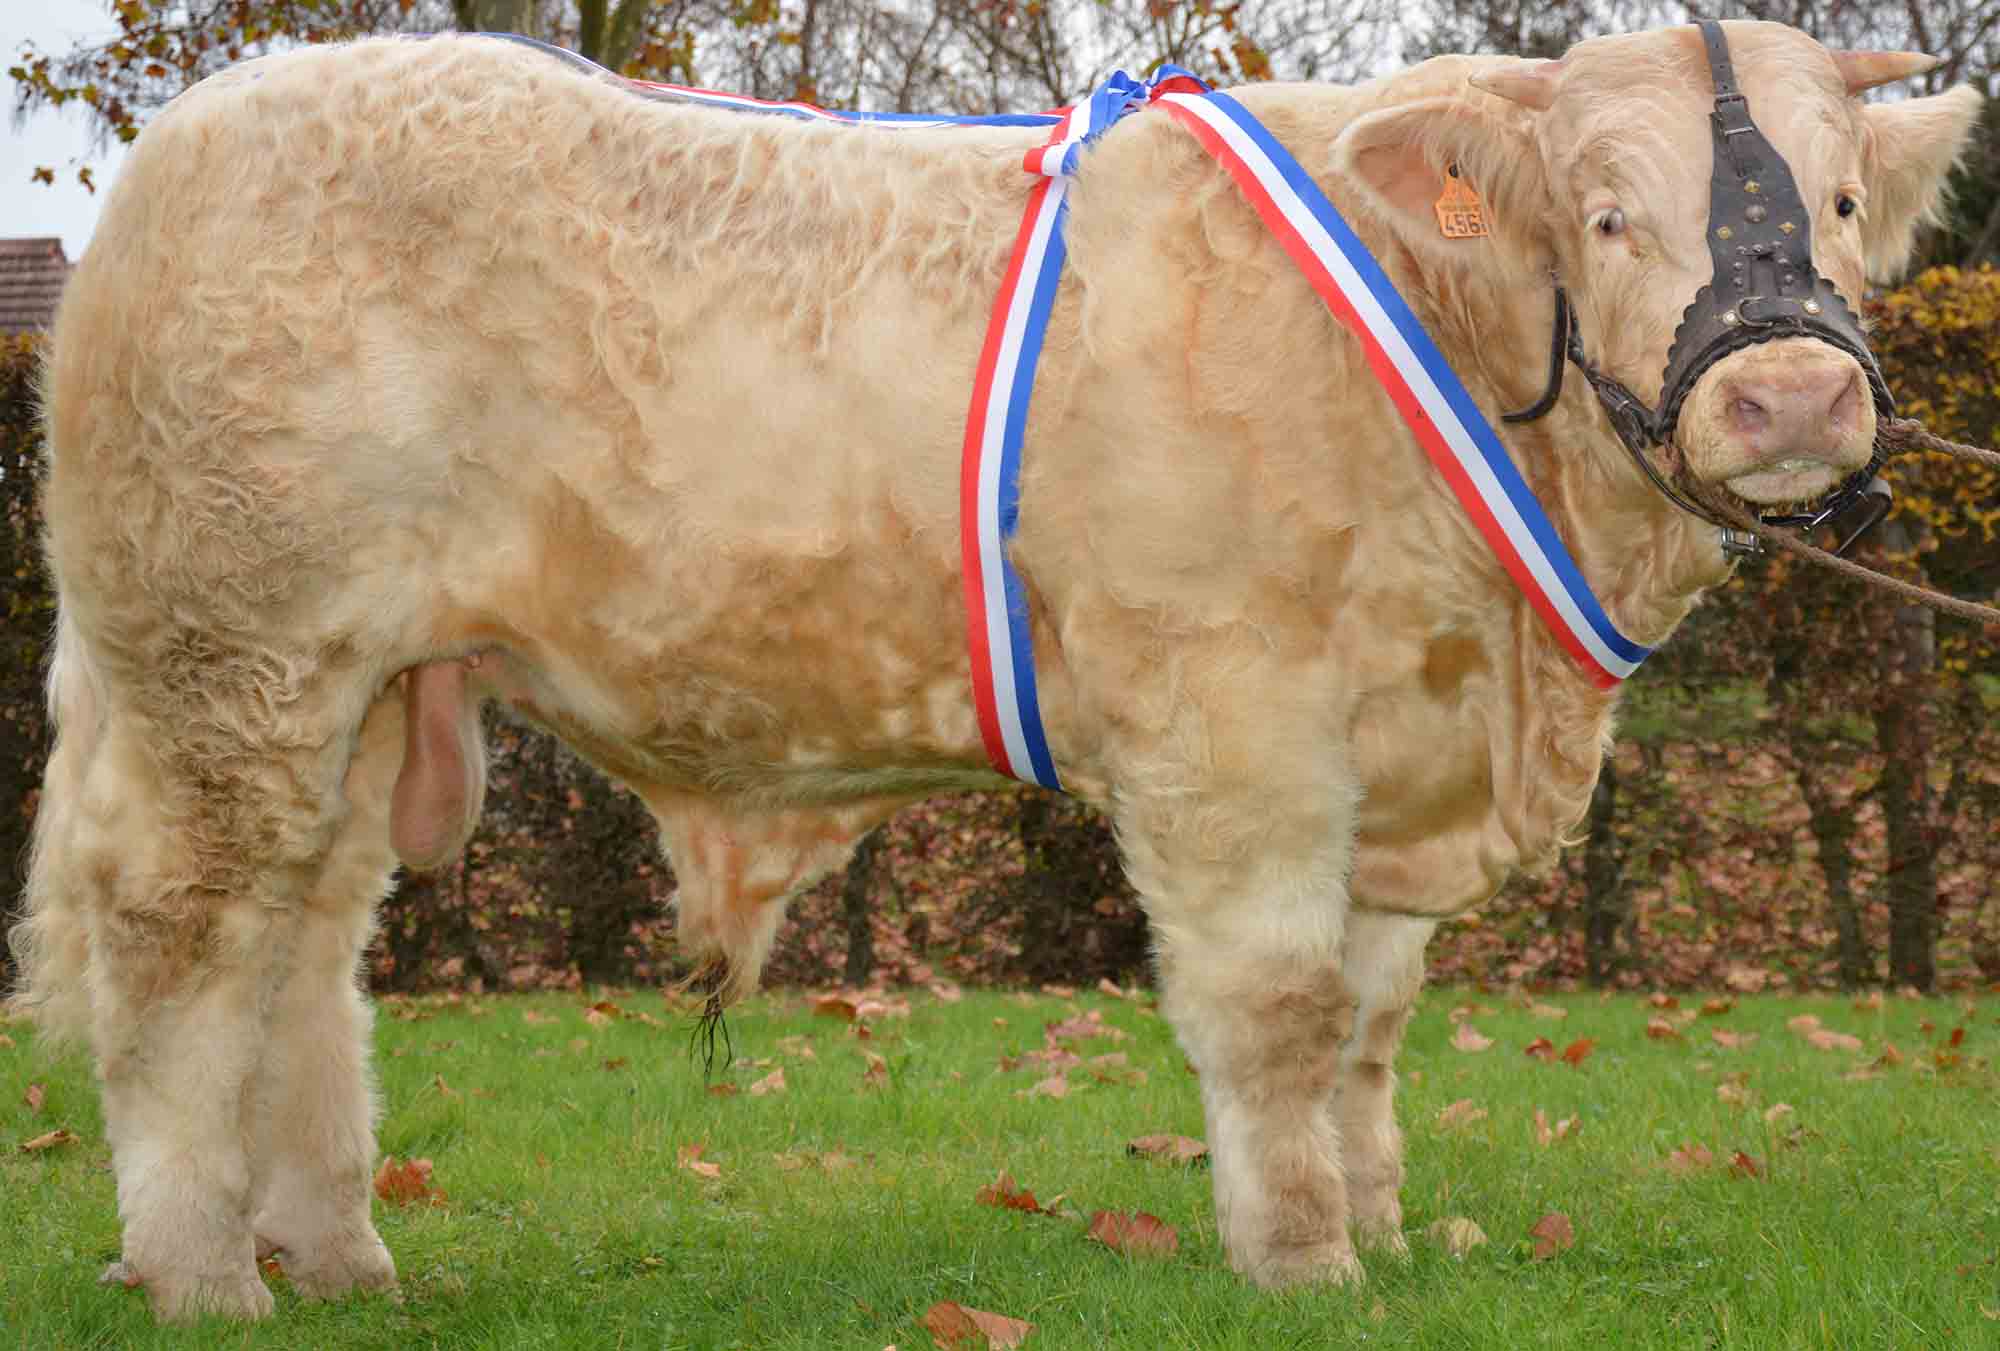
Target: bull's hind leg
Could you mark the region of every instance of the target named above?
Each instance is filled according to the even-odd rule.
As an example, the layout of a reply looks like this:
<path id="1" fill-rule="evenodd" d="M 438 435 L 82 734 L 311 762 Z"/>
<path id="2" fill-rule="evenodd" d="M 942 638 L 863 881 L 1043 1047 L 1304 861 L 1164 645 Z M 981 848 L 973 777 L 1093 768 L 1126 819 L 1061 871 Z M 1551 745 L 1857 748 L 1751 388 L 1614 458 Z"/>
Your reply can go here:
<path id="1" fill-rule="evenodd" d="M 1354 910 L 1349 914 L 1342 965 L 1344 979 L 1357 998 L 1354 1033 L 1340 1060 L 1335 1087 L 1335 1106 L 1355 1238 L 1363 1246 L 1408 1252 L 1401 1225 L 1402 1137 L 1394 1118 L 1394 1058 L 1422 983 L 1425 945 L 1436 926 L 1434 921 Z"/>
<path id="2" fill-rule="evenodd" d="M 265 1052 L 268 1018 L 289 969 L 327 956 L 305 950 L 300 907 L 323 865 L 341 811 L 339 786 L 351 748 L 342 730 L 361 718 L 313 701 L 313 662 L 224 649 L 205 636 L 160 639 L 141 690 L 106 681 L 99 710 L 99 733 L 37 871 L 36 910 L 64 911 L 80 920 L 91 1042 L 96 1053 L 123 1228 L 122 1277 L 145 1288 L 158 1316 L 177 1320 L 207 1311 L 256 1318 L 273 1306 L 256 1268 L 251 1213 L 255 1183 L 252 1099 Z"/>
<path id="3" fill-rule="evenodd" d="M 263 1058 L 252 1083 L 252 1218 L 259 1257 L 277 1253 L 292 1284 L 308 1297 L 327 1298 L 352 1289 L 380 1290 L 395 1285 L 395 1265 L 369 1219 L 375 1118 L 368 1068 L 371 1015 L 358 983 L 358 968 L 373 925 L 374 909 L 395 867 L 388 825 L 390 797 L 403 756 L 403 702 L 393 695 L 378 701 L 368 717 L 344 787 L 348 812 L 324 867 L 297 915 L 284 922 L 287 934 L 276 992 L 266 1017 Z"/>
<path id="4" fill-rule="evenodd" d="M 1136 803 L 1120 817 L 1120 830 L 1135 883 L 1146 898 L 1156 940 L 1165 1009 L 1200 1079 L 1211 1153 L 1218 1228 L 1231 1265 L 1262 1286 L 1357 1279 L 1361 1273 L 1347 1232 L 1348 1208 L 1332 1094 L 1341 1050 L 1351 1031 L 1355 999 L 1341 978 L 1338 962 L 1349 832 L 1345 807 L 1335 804 L 1318 813 L 1297 807 L 1302 797 L 1274 791 L 1253 810 L 1178 794 L 1149 808 Z"/>

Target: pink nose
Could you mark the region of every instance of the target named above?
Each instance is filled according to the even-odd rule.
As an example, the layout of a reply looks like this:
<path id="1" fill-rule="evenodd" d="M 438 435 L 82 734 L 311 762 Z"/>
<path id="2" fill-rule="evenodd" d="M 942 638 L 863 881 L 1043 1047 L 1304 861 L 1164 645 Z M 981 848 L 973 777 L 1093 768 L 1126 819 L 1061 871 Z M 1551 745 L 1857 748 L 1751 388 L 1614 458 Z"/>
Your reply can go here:
<path id="1" fill-rule="evenodd" d="M 1791 363 L 1766 365 L 1752 374 L 1727 377 L 1718 391 L 1729 429 L 1738 442 L 1737 450 L 1755 465 L 1766 465 L 1793 458 L 1828 459 L 1857 432 L 1862 415 L 1864 391 L 1859 369 L 1850 361 L 1803 360 Z"/>

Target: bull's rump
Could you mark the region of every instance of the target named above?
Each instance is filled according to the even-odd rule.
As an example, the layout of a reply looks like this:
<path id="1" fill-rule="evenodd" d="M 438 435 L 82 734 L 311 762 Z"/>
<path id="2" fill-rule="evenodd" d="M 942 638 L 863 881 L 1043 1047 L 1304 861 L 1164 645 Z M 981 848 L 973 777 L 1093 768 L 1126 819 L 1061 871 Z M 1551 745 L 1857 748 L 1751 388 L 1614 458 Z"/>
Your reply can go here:
<path id="1" fill-rule="evenodd" d="M 378 653 L 387 664 L 496 644 L 514 650 L 539 710 L 587 742 L 630 743 L 625 768 L 670 781 L 783 762 L 960 764 L 978 749 L 965 685 L 958 570 L 958 454 L 979 344 L 1026 191 L 1018 157 L 1039 132 L 829 128 L 648 101 L 508 43 L 466 38 L 309 50 L 232 69 L 178 100 L 137 144 L 61 316 L 52 380 L 54 555 L 68 594 L 115 590 L 138 569 L 210 608 L 259 578 L 261 624 Z"/>

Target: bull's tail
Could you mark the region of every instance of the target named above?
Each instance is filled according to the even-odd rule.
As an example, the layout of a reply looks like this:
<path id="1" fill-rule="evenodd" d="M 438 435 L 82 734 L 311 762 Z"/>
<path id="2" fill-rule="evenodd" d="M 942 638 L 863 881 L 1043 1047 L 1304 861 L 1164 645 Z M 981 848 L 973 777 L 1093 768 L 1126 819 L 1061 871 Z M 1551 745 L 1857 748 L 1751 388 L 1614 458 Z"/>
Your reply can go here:
<path id="1" fill-rule="evenodd" d="M 46 1044 L 80 1041 L 88 1029 L 90 1004 L 88 984 L 90 944 L 81 888 L 77 888 L 72 859 L 78 848 L 77 832 L 91 829 L 82 812 L 82 797 L 104 741 L 105 697 L 76 625 L 64 615 L 58 622 L 48 682 L 48 705 L 54 739 L 35 815 L 23 912 L 8 936 L 20 979 L 8 1003 L 9 1011 L 33 1017 Z"/>

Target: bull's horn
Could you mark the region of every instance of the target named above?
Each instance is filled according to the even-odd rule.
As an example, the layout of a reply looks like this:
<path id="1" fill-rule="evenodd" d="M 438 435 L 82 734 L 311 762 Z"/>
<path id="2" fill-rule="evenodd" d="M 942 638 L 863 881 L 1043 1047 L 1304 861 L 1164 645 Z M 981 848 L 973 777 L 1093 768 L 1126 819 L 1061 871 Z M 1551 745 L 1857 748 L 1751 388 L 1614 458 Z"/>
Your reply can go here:
<path id="1" fill-rule="evenodd" d="M 1472 76 L 1469 81 L 1472 86 L 1536 111 L 1546 111 L 1553 102 L 1561 69 L 1560 61 L 1521 58 Z"/>
<path id="2" fill-rule="evenodd" d="M 1929 72 L 1942 63 L 1940 58 L 1920 53 L 1834 50 L 1829 52 L 1844 82 L 1849 95 L 1857 95 L 1866 90 Z"/>

